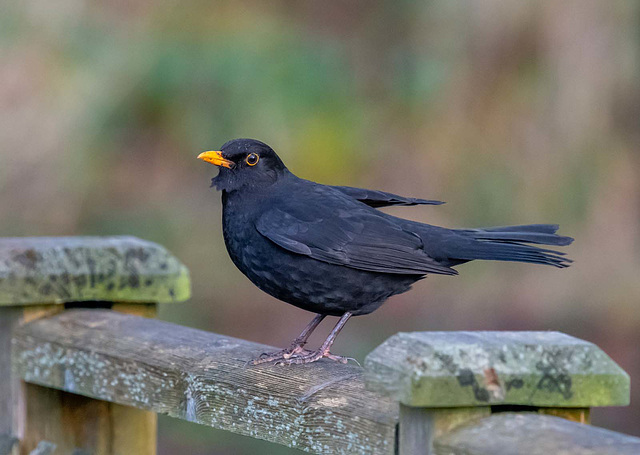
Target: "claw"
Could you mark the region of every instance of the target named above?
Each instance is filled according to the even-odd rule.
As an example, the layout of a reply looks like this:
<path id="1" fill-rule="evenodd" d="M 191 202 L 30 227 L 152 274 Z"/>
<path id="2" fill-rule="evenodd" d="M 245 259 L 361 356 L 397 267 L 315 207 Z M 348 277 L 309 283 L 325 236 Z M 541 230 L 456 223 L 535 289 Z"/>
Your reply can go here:
<path id="1" fill-rule="evenodd" d="M 298 354 L 302 353 L 302 355 L 305 355 L 311 352 L 307 350 L 302 347 L 302 345 L 297 345 L 291 349 L 288 350 L 288 352 L 283 353 L 282 356 L 284 359 L 288 359 Z"/>
<path id="2" fill-rule="evenodd" d="M 325 357 L 332 360 L 345 364 L 348 362 L 349 358 L 344 357 L 331 354 L 332 353 L 327 353 L 323 356 Z"/>
<path id="3" fill-rule="evenodd" d="M 341 330 L 352 315 L 350 312 L 345 312 L 327 338 L 319 349 L 315 351 L 311 351 L 303 349 L 311 333 L 323 319 L 324 315 L 318 314 L 297 338 L 295 339 L 290 348 L 275 353 L 269 354 L 264 353 L 254 360 L 249 362 L 253 365 L 258 365 L 264 363 L 273 362 L 277 365 L 306 364 L 325 358 L 345 364 L 351 359 L 359 365 L 355 359 L 331 354 L 330 349 L 336 337 Z"/>
<path id="4" fill-rule="evenodd" d="M 347 360 L 351 360 L 351 361 L 355 362 L 356 365 L 360 367 L 361 367 L 361 365 L 357 359 L 349 357 L 347 357 Z"/>
<path id="5" fill-rule="evenodd" d="M 300 355 L 291 356 L 287 358 L 278 359 L 275 364 L 278 365 L 306 364 L 315 362 L 323 358 L 325 358 L 345 364 L 350 360 L 358 361 L 354 359 L 340 356 L 332 354 L 327 350 L 320 349 L 315 351 L 311 351 L 301 350 L 305 352 Z"/>
<path id="6" fill-rule="evenodd" d="M 276 362 L 277 365 L 280 360 L 288 360 L 296 357 L 300 354 L 304 356 L 309 354 L 310 352 L 302 347 L 302 345 L 294 344 L 290 348 L 284 349 L 280 351 L 271 353 L 263 353 L 255 359 L 249 361 L 248 363 L 253 365 L 257 365 L 265 363 Z"/>

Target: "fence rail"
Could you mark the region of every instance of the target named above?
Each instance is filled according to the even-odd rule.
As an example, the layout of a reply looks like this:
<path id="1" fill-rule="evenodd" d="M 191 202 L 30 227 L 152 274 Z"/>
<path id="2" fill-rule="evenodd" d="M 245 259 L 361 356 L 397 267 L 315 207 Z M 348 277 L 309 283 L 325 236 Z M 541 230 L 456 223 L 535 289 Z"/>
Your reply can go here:
<path id="1" fill-rule="evenodd" d="M 362 376 L 362 369 L 353 365 L 339 365 L 325 362 L 301 367 L 246 366 L 247 361 L 270 347 L 155 320 L 103 310 L 72 310 L 25 325 L 14 332 L 14 372 L 29 382 L 101 400 L 142 409 L 318 453 L 362 453 L 379 454 L 392 453 L 398 405 L 389 398 L 366 390 Z"/>
<path id="2" fill-rule="evenodd" d="M 640 453 L 640 439 L 599 428 L 574 422 L 561 418 L 551 416 L 526 413 L 498 413 L 469 425 L 463 426 L 435 440 L 435 455 L 510 455 L 514 454 L 533 455 L 554 455 L 558 454 L 575 455 L 636 455 Z"/>
<path id="3" fill-rule="evenodd" d="M 0 240 L 0 455 L 132 454 L 153 455 L 156 451 L 156 417 L 158 413 L 316 453 L 477 455 L 528 454 L 640 454 L 640 439 L 587 425 L 590 407 L 629 404 L 629 377 L 597 345 L 553 332 L 427 332 L 396 334 L 368 355 L 363 367 L 325 361 L 298 366 L 247 365 L 246 361 L 274 348 L 152 319 L 158 302 L 185 300 L 189 295 L 188 271 L 161 246 L 131 238 Z M 29 286 L 21 303 L 21 286 Z"/>

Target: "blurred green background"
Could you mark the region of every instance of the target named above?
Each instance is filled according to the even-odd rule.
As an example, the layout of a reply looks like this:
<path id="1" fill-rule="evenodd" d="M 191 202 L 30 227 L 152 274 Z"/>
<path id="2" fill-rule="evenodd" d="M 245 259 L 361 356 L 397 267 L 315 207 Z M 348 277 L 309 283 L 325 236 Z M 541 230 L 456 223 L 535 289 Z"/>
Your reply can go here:
<path id="1" fill-rule="evenodd" d="M 457 227 L 535 223 L 561 223 L 561 233 L 577 238 L 569 253 L 576 263 L 566 270 L 507 263 L 473 263 L 460 267 L 460 277 L 432 277 L 417 284 L 412 292 L 395 297 L 373 315 L 351 321 L 333 351 L 362 359 L 371 349 L 399 330 L 560 330 L 597 343 L 632 375 L 632 406 L 594 411 L 593 423 L 640 436 L 640 274 L 640 3 L 634 0 L 500 1 L 233 1 L 156 2 L 149 0 L 2 0 L 0 11 L 0 236 L 131 234 L 164 244 L 190 267 L 194 297 L 189 303 L 161 308 L 162 319 L 277 346 L 285 346 L 311 318 L 310 314 L 277 301 L 255 288 L 229 261 L 221 236 L 220 197 L 208 184 L 216 169 L 194 158 L 200 151 L 215 149 L 233 137 L 253 137 L 272 145 L 296 175 L 325 183 L 362 186 L 408 195 L 449 201 L 444 207 L 396 208 L 392 213 L 429 223 Z M 291 453 L 295 451 L 161 417 L 160 454 Z M 332 322 L 325 323 L 313 341 L 319 341 Z"/>

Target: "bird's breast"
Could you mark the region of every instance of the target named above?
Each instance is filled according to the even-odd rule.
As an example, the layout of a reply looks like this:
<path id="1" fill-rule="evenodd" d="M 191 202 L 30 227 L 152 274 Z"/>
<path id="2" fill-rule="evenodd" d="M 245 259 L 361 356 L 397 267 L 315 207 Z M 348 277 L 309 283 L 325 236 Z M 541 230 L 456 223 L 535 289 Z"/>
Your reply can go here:
<path id="1" fill-rule="evenodd" d="M 229 197 L 223 200 L 223 214 L 222 218 L 223 226 L 223 234 L 226 247 L 230 257 L 234 263 L 245 275 L 249 274 L 251 269 L 255 267 L 255 262 L 263 260 L 262 256 L 267 246 L 268 240 L 261 236 L 255 227 L 255 222 L 260 212 L 260 206 L 255 204 L 249 203 L 245 200 L 239 200 L 235 198 Z"/>

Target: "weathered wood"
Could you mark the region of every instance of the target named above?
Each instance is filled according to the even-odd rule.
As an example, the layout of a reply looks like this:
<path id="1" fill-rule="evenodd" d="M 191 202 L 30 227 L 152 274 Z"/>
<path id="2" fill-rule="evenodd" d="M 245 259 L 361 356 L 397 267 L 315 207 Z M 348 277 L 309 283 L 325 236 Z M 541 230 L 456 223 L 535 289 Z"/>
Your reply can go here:
<path id="1" fill-rule="evenodd" d="M 100 310 L 71 310 L 44 320 L 37 320 L 20 328 L 14 336 L 13 365 L 16 373 L 27 381 L 106 401 L 148 410 L 317 453 L 352 453 L 393 454 L 398 408 L 397 402 L 364 389 L 361 367 L 325 361 L 299 366 L 246 366 L 248 361 L 271 347 L 162 322 Z"/>
<path id="2" fill-rule="evenodd" d="M 43 440 L 50 441 L 56 445 L 58 453 L 69 454 L 79 450 L 96 455 L 116 455 L 123 454 L 152 455 L 156 453 L 156 415 L 150 412 L 90 398 L 32 384 L 25 384 L 26 408 L 26 419 L 27 425 L 21 447 L 22 455 L 31 454 Z"/>
<path id="3" fill-rule="evenodd" d="M 114 303 L 111 308 L 111 310 L 127 314 L 148 318 L 155 318 L 157 315 L 157 305 L 153 303 L 148 304 L 144 303 Z"/>
<path id="4" fill-rule="evenodd" d="M 101 440 L 110 438 L 108 446 L 117 453 L 155 453 L 155 432 L 157 417 L 155 413 L 111 405 L 104 411 L 105 403 L 86 399 L 81 403 L 65 398 L 62 392 L 35 388 L 20 383 L 19 379 L 11 374 L 10 361 L 10 333 L 21 324 L 62 311 L 65 307 L 61 303 L 76 306 L 95 306 L 97 300 L 117 311 L 151 317 L 156 315 L 156 303 L 184 301 L 190 294 L 189 274 L 186 267 L 162 247 L 156 244 L 131 237 L 68 237 L 46 238 L 29 237 L 25 238 L 0 238 L 0 432 L 13 435 L 29 443 L 21 445 L 21 453 L 28 453 L 46 438 L 39 434 L 46 429 L 49 440 L 59 445 L 58 450 L 72 450 L 72 444 L 64 442 L 67 433 L 77 440 Z M 77 405 L 86 415 L 105 415 L 104 422 L 92 427 L 92 419 L 65 420 L 66 427 L 47 423 L 47 415 L 66 415 L 77 414 Z M 49 402 L 51 406 L 36 413 L 27 411 L 39 402 Z M 109 453 L 103 444 L 92 447 L 92 453 Z M 58 432 L 48 431 L 58 427 Z M 116 420 L 115 416 L 127 416 Z"/>
<path id="5" fill-rule="evenodd" d="M 545 407 L 537 409 L 540 414 L 545 414 L 563 418 L 569 420 L 579 423 L 586 424 L 590 424 L 590 408 L 543 408 Z"/>
<path id="6" fill-rule="evenodd" d="M 117 455 L 121 454 L 156 455 L 157 417 L 155 413 L 72 394 L 59 390 L 23 383 L 20 396 L 23 403 L 21 453 L 24 455 L 36 452 L 43 441 L 53 441 L 59 453 L 81 453 L 81 451 L 95 455 Z M 157 305 L 140 303 L 117 303 L 112 306 L 113 311 L 145 317 L 155 317 Z M 56 306 L 49 306 L 45 308 L 56 308 Z"/>
<path id="7" fill-rule="evenodd" d="M 48 305 L 33 305 L 28 307 L 0 307 L 0 434 L 12 435 L 16 437 L 21 437 L 23 430 L 24 405 L 22 401 L 20 380 L 11 373 L 11 338 L 13 330 L 21 324 L 38 318 L 60 312 L 63 307 Z"/>
<path id="8" fill-rule="evenodd" d="M 17 455 L 18 445 L 18 439 L 11 435 L 5 434 L 0 434 L 0 455 Z"/>
<path id="9" fill-rule="evenodd" d="M 367 356 L 365 366 L 367 388 L 382 393 L 386 393 L 408 406 L 435 407 L 484 406 L 499 404 L 525 405 L 540 407 L 580 407 L 626 405 L 630 402 L 629 376 L 602 351 L 596 345 L 556 332 L 418 332 L 396 334 Z"/>
<path id="10" fill-rule="evenodd" d="M 11 334 L 13 329 L 19 322 L 22 317 L 22 308 L 5 308 L 0 310 L 0 435 L 15 435 L 17 430 L 14 421 L 14 411 L 17 389 L 19 384 L 18 380 L 12 377 L 10 365 L 11 363 Z"/>
<path id="11" fill-rule="evenodd" d="M 113 403 L 110 403 L 110 410 L 112 429 L 111 436 L 112 453 L 116 455 L 129 453 L 143 455 L 155 455 L 157 451 L 157 415 L 155 412 L 142 410 Z"/>
<path id="12" fill-rule="evenodd" d="M 630 436 L 591 426 L 573 422 L 557 417 L 527 413 L 500 413 L 460 427 L 452 432 L 437 438 L 434 445 L 436 455 L 517 455 L 521 454 L 534 455 L 568 454 L 575 455 L 636 455 L 640 453 L 640 438 Z"/>
<path id="13" fill-rule="evenodd" d="M 54 455 L 54 452 L 58 449 L 57 445 L 48 441 L 40 441 L 37 445 L 28 455 Z M 72 455 L 76 455 L 75 450 Z M 67 452 L 70 453 L 72 452 Z"/>
<path id="14" fill-rule="evenodd" d="M 27 237 L 23 238 L 0 238 L 0 306 L 85 301 L 95 301 L 154 302 L 159 303 L 184 301 L 189 298 L 190 292 L 189 274 L 185 266 L 160 245 L 132 237 Z"/>
<path id="15" fill-rule="evenodd" d="M 434 439 L 449 432 L 464 423 L 489 416 L 491 411 L 489 407 L 463 408 L 443 408 L 437 409 L 419 408 L 400 405 L 400 410 L 398 440 L 399 455 L 426 455 L 432 453 Z"/>

